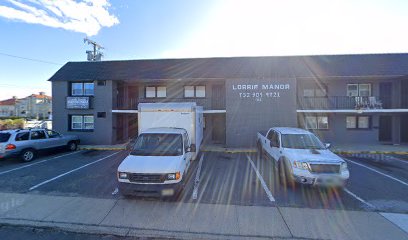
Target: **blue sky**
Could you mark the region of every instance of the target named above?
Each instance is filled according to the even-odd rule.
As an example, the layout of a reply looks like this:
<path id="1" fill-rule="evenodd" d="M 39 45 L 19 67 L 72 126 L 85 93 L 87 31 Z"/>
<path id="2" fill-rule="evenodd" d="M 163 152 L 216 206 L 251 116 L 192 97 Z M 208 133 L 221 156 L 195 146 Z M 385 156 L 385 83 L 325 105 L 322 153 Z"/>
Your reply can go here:
<path id="1" fill-rule="evenodd" d="M 279 55 L 335 54 L 408 52 L 408 36 L 406 29 L 408 18 L 408 1 L 400 0 L 377 1 L 373 0 L 308 0 L 162 0 L 57 0 L 0 0 L 0 100 L 14 96 L 23 97 L 40 90 L 51 94 L 51 85 L 46 80 L 66 62 L 86 60 L 85 51 L 91 47 L 83 43 L 83 38 L 88 36 L 105 47 L 103 60 L 159 58 Z M 31 61 L 11 57 L 4 54 L 47 61 L 55 64 Z"/>

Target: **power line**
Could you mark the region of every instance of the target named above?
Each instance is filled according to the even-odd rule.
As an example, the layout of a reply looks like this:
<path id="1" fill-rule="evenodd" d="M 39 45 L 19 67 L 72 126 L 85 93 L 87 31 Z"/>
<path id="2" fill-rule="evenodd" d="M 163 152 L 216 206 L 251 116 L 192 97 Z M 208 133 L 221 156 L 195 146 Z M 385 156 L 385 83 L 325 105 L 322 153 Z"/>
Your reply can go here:
<path id="1" fill-rule="evenodd" d="M 58 63 L 47 61 L 36 59 L 23 57 L 9 54 L 0 52 L 0 55 L 4 55 L 5 56 L 17 58 L 26 60 L 38 62 L 50 64 L 56 65 L 60 65 L 60 66 L 64 64 Z"/>

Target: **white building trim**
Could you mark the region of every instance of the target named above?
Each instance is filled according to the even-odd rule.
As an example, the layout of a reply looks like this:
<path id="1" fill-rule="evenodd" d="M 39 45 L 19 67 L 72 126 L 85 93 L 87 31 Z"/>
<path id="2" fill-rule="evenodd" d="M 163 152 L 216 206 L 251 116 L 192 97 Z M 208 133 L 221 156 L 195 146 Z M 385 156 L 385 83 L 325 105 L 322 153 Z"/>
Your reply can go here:
<path id="1" fill-rule="evenodd" d="M 356 113 L 360 114 L 365 113 L 404 113 L 408 112 L 408 109 L 359 109 L 361 110 L 352 109 L 346 110 L 348 109 L 342 109 L 340 110 L 296 110 L 298 114 L 299 113 Z"/>

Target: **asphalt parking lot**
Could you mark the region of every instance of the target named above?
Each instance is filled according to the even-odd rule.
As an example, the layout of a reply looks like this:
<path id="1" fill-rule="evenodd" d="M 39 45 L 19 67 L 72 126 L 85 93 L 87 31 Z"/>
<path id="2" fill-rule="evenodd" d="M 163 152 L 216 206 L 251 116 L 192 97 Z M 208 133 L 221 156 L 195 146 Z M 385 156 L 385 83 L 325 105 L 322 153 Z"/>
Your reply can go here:
<path id="1" fill-rule="evenodd" d="M 294 189 L 283 188 L 275 179 L 270 160 L 260 160 L 255 153 L 242 153 L 234 154 L 210 152 L 204 152 L 202 156 L 201 165 L 198 158 L 192 165 L 192 169 L 186 188 L 181 195 L 179 201 L 183 202 L 251 206 L 277 206 L 307 208 L 316 208 L 379 211 L 401 213 L 408 213 L 408 161 L 396 156 L 386 160 L 378 161 L 362 158 L 347 158 L 351 176 L 347 188 L 343 191 L 298 186 Z M 67 152 L 61 151 L 43 155 L 29 163 L 23 163 L 16 159 L 0 160 L 0 192 L 27 193 L 46 195 L 71 196 L 80 196 L 98 198 L 118 199 L 123 197 L 117 189 L 116 174 L 117 167 L 127 155 L 127 151 L 105 151 L 84 150 L 75 152 Z M 146 201 L 160 201 L 157 199 L 146 199 Z"/>

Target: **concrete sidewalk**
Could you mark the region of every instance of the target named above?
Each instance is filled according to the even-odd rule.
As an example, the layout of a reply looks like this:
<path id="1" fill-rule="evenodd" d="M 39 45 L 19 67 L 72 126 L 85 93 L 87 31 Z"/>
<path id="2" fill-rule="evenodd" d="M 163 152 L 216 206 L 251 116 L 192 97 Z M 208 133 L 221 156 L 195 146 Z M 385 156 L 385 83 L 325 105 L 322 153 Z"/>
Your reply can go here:
<path id="1" fill-rule="evenodd" d="M 18 225 L 53 228 L 67 231 L 116 235 L 121 236 L 156 237 L 172 237 L 180 239 L 310 239 L 344 239 L 369 240 L 396 239 L 401 240 L 408 239 L 408 234 L 380 214 L 373 212 L 330 210 L 291 208 L 203 204 L 168 202 L 156 201 L 101 199 L 77 197 L 68 197 L 28 194 L 0 193 L 0 224 Z"/>

